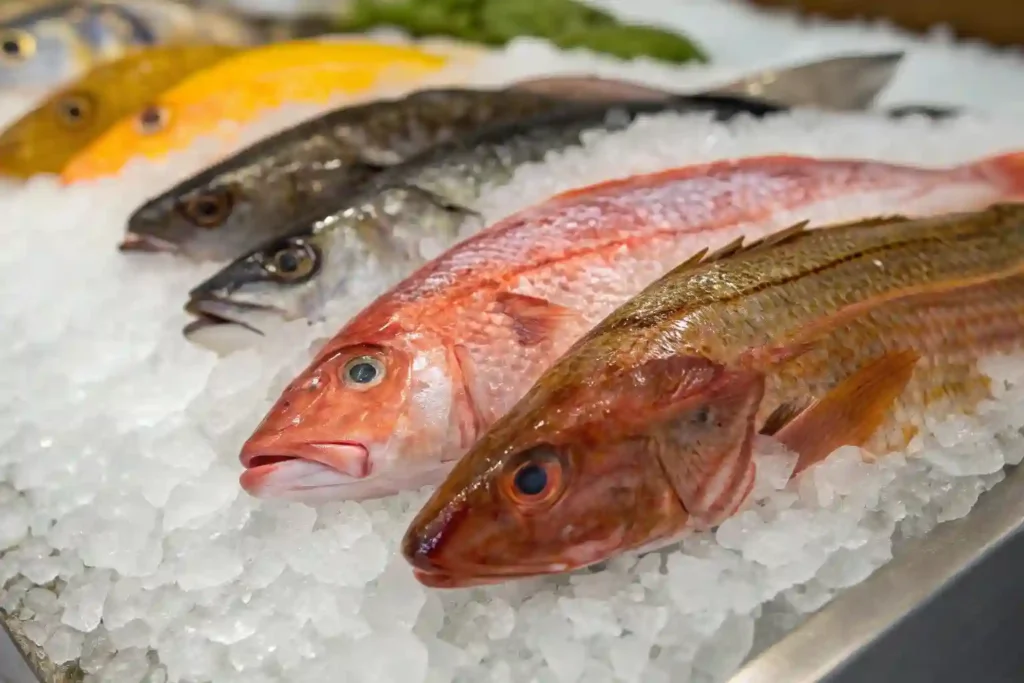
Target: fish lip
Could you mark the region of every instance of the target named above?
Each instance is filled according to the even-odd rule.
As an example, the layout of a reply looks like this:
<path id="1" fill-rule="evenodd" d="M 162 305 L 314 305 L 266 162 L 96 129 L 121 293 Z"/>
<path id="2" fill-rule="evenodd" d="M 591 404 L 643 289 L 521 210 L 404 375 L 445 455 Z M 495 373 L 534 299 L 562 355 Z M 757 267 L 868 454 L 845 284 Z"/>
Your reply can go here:
<path id="1" fill-rule="evenodd" d="M 483 572 L 457 577 L 453 572 L 442 569 L 424 569 L 414 566 L 413 575 L 421 584 L 429 588 L 452 589 L 467 588 L 491 585 L 503 583 L 508 581 L 535 578 L 546 574 L 542 572 L 524 572 L 520 570 L 501 571 L 490 568 Z"/>
<path id="2" fill-rule="evenodd" d="M 118 247 L 120 251 L 125 252 L 137 251 L 142 252 L 169 253 L 176 253 L 180 251 L 178 245 L 168 241 L 147 234 L 128 231 L 122 240 Z"/>
<path id="3" fill-rule="evenodd" d="M 291 460 L 304 460 L 316 462 L 354 479 L 366 479 L 370 473 L 370 465 L 369 450 L 363 444 L 352 441 L 323 441 L 291 444 L 269 443 L 265 445 L 248 442 L 244 445 L 239 455 L 239 459 L 246 471 L 242 476 L 249 475 L 249 480 L 259 478 L 280 463 Z"/>
<path id="4" fill-rule="evenodd" d="M 198 318 L 183 327 L 183 333 L 186 337 L 205 327 L 221 325 L 237 325 L 261 336 L 265 336 L 263 331 L 231 313 L 248 310 L 257 311 L 277 310 L 271 306 L 246 302 L 239 302 L 223 297 L 205 294 L 191 297 L 184 307 L 185 311 Z"/>

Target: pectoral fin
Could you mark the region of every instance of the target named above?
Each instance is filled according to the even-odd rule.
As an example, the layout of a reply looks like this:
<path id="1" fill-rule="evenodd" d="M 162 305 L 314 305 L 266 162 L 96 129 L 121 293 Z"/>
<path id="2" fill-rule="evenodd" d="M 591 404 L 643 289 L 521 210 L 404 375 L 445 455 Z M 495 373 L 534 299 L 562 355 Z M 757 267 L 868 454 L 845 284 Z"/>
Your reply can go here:
<path id="1" fill-rule="evenodd" d="M 885 419 L 895 400 L 903 391 L 911 378 L 919 356 L 915 351 L 908 350 L 886 354 L 870 362 L 832 388 L 828 393 L 795 414 L 786 415 L 787 409 L 777 410 L 766 422 L 761 433 L 771 433 L 788 448 L 798 454 L 799 458 L 793 476 L 822 460 L 839 447 L 846 445 L 859 446 L 868 441 Z M 786 423 L 781 425 L 783 416 L 790 417 Z"/>
<path id="2" fill-rule="evenodd" d="M 496 297 L 499 311 L 511 320 L 518 340 L 523 346 L 534 346 L 553 338 L 562 325 L 581 322 L 580 314 L 576 311 L 553 303 L 545 299 L 511 292 L 501 292 Z"/>

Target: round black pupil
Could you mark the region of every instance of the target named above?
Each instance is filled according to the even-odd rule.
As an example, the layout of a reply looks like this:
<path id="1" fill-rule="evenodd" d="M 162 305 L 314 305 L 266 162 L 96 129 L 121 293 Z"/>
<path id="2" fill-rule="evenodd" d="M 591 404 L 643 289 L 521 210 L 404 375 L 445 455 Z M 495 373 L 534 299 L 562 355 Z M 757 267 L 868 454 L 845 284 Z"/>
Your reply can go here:
<path id="1" fill-rule="evenodd" d="M 155 109 L 147 109 L 142 114 L 142 122 L 147 128 L 159 124 L 161 117 L 159 110 Z"/>
<path id="2" fill-rule="evenodd" d="M 293 272 L 298 269 L 299 263 L 298 258 L 294 252 L 290 250 L 281 253 L 277 260 L 277 266 L 280 271 L 288 273 Z"/>
<path id="3" fill-rule="evenodd" d="M 20 45 L 18 41 L 11 39 L 3 41 L 2 48 L 5 54 L 12 55 L 17 55 L 20 51 Z"/>
<path id="4" fill-rule="evenodd" d="M 534 496 L 543 492 L 547 485 L 547 474 L 544 468 L 536 464 L 528 464 L 519 469 L 515 476 L 514 482 L 517 489 L 525 495 Z"/>
<path id="5" fill-rule="evenodd" d="M 349 369 L 349 376 L 353 382 L 360 384 L 368 383 L 374 380 L 377 375 L 377 370 L 372 363 L 362 362 L 354 365 Z"/>
<path id="6" fill-rule="evenodd" d="M 200 201 L 199 206 L 200 213 L 207 217 L 216 215 L 219 209 L 219 203 L 214 199 L 204 199 Z"/>
<path id="7" fill-rule="evenodd" d="M 81 115 L 81 110 L 79 106 L 75 104 L 68 104 L 66 108 L 66 113 L 72 118 L 79 118 Z"/>

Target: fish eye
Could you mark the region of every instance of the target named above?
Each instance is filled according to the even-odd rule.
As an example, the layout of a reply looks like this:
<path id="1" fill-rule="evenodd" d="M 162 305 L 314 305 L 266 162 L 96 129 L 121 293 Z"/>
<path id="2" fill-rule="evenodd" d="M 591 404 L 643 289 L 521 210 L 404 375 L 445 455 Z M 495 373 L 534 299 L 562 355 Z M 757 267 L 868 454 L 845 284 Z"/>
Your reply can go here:
<path id="1" fill-rule="evenodd" d="M 265 269 L 278 281 L 294 283 L 310 276 L 315 272 L 319 254 L 311 245 L 302 240 L 295 240 L 286 246 L 276 251 L 265 265 Z"/>
<path id="2" fill-rule="evenodd" d="M 522 508 L 529 509 L 552 504 L 560 497 L 565 488 L 565 470 L 564 457 L 551 445 L 539 445 L 525 451 L 516 459 L 504 478 L 502 489 L 510 500 Z"/>
<path id="3" fill-rule="evenodd" d="M 386 375 L 386 368 L 380 360 L 371 356 L 361 356 L 350 359 L 344 366 L 340 374 L 343 382 L 351 388 L 359 390 L 366 390 L 380 383 Z"/>
<path id="4" fill-rule="evenodd" d="M 170 119 L 170 113 L 167 108 L 156 105 L 148 105 L 139 112 L 136 118 L 136 125 L 139 132 L 144 135 L 150 135 L 158 133 L 166 128 Z"/>
<path id="5" fill-rule="evenodd" d="M 230 215 L 234 204 L 234 195 L 230 189 L 226 188 L 215 191 L 204 193 L 187 199 L 182 203 L 180 210 L 187 219 L 199 227 L 208 228 L 216 228 L 223 224 Z"/>
<path id="6" fill-rule="evenodd" d="M 57 101 L 56 105 L 56 109 L 58 117 L 62 123 L 69 127 L 77 127 L 87 122 L 91 116 L 93 109 L 93 101 L 89 96 L 82 94 L 70 94 Z"/>
<path id="7" fill-rule="evenodd" d="M 19 30 L 7 30 L 0 33 L 0 52 L 5 60 L 12 61 L 23 61 L 33 56 L 36 50 L 36 40 L 30 33 Z"/>

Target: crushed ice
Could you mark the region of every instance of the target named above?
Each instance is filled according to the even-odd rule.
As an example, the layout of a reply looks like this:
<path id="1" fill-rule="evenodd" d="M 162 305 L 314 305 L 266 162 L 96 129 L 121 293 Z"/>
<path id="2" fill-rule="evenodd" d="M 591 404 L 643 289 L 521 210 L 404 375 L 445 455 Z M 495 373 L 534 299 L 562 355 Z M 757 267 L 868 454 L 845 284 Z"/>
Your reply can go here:
<path id="1" fill-rule="evenodd" d="M 250 499 L 237 488 L 237 448 L 326 328 L 289 324 L 252 350 L 221 359 L 182 340 L 182 296 L 211 270 L 162 257 L 128 258 L 115 250 L 127 213 L 147 195 L 201 165 L 212 152 L 201 145 L 160 165 L 132 164 L 119 179 L 63 190 L 48 177 L 0 190 L 8 227 L 1 255 L 0 328 L 10 331 L 0 355 L 0 606 L 55 663 L 76 660 L 92 681 L 128 682 L 319 683 L 325 680 L 427 682 L 716 681 L 892 557 L 898 541 L 968 513 L 980 494 L 1024 456 L 1024 360 L 1016 358 L 987 359 L 996 397 L 975 418 L 934 419 L 908 452 L 865 466 L 856 449 L 845 449 L 787 485 L 792 457 L 767 449 L 752 504 L 715 531 L 688 538 L 679 548 L 638 558 L 615 558 L 601 570 L 474 590 L 429 592 L 413 580 L 395 545 L 426 492 L 407 493 L 388 500 L 309 507 Z M 714 125 L 703 117 L 649 116 L 619 135 L 593 135 L 586 146 L 521 170 L 511 184 L 487 194 L 487 217 L 499 217 L 558 190 L 624 174 L 742 154 L 773 153 L 862 156 L 937 166 L 1024 146 L 1019 118 L 994 116 L 937 125 L 917 119 L 894 123 L 801 113 L 763 124 Z M 970 92 L 965 104 L 993 107 L 1006 92 L 1023 92 L 1020 61 L 981 50 L 833 27 L 797 34 L 784 20 L 772 19 L 762 27 L 775 50 L 770 63 L 825 54 L 847 47 L 911 46 L 906 74 L 888 96 L 929 101 L 941 82 L 950 98 Z M 680 87 L 707 81 L 717 70 L 676 70 L 642 61 L 625 65 L 580 54 L 560 55 L 534 41 L 522 39 L 477 74 L 478 83 L 502 81 L 552 68 L 582 69 Z M 731 35 L 751 21 L 726 2 L 695 4 L 695 15 L 710 18 L 693 32 L 721 48 L 732 69 L 754 43 Z M 283 109 L 245 130 L 240 143 L 312 113 L 300 107 Z M 630 3 L 631 16 L 668 16 L 659 0 Z M 347 302 L 338 316 L 350 315 L 376 292 L 368 291 L 364 300 Z"/>

